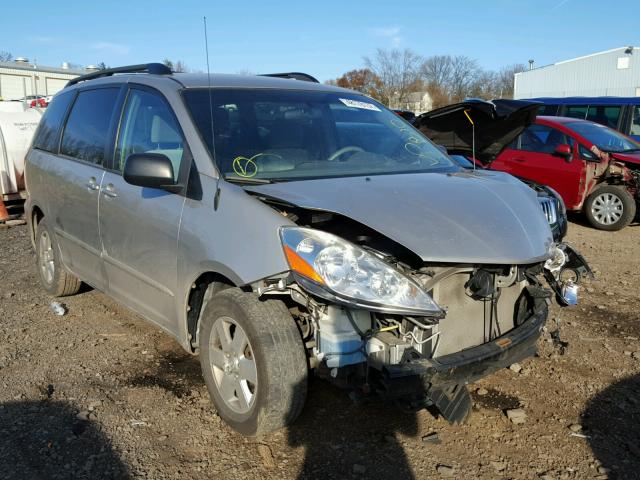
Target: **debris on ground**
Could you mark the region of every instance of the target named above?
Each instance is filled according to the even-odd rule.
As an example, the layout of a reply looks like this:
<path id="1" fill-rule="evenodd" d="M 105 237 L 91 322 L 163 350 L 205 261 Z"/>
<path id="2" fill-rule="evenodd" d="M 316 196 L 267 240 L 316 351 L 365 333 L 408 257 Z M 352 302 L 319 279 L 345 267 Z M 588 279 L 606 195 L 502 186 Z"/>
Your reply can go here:
<path id="1" fill-rule="evenodd" d="M 524 424 L 526 421 L 527 415 L 524 409 L 520 408 L 514 409 L 509 409 L 505 411 L 508 418 L 512 423 L 517 424 Z"/>
<path id="2" fill-rule="evenodd" d="M 51 311 L 57 316 L 63 316 L 68 312 L 67 307 L 63 304 L 57 301 L 51 301 L 50 306 Z"/>

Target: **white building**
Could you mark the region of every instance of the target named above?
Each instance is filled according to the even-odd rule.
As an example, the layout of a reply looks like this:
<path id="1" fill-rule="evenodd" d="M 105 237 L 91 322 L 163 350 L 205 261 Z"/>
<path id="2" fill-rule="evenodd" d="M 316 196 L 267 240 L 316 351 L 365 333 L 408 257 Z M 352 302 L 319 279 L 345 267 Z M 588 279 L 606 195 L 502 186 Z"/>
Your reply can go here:
<path id="1" fill-rule="evenodd" d="M 401 102 L 396 100 L 392 102 L 392 108 L 410 111 L 417 115 L 432 110 L 432 100 L 428 92 L 424 91 L 422 92 L 410 92 L 406 94 L 404 101 Z"/>
<path id="2" fill-rule="evenodd" d="M 514 85 L 514 99 L 544 97 L 601 96 L 614 96 L 625 97 L 640 96 L 640 47 L 621 47 L 573 59 L 567 60 L 515 74 Z"/>
<path id="3" fill-rule="evenodd" d="M 60 68 L 30 64 L 27 59 L 19 58 L 14 61 L 6 62 L 0 62 L 0 100 L 18 100 L 30 95 L 53 95 L 63 88 L 69 80 L 93 70 L 88 68 L 84 70 L 71 70 L 66 63 Z"/>

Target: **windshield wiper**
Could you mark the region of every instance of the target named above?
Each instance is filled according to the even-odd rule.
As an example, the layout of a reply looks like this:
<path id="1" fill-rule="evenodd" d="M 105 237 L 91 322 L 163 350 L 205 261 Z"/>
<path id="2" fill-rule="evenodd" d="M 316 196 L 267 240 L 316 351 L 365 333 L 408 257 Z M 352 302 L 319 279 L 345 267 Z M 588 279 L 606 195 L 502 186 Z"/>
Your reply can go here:
<path id="1" fill-rule="evenodd" d="M 239 184 L 256 185 L 269 184 L 274 182 L 270 179 L 249 177 L 232 176 L 228 175 L 224 177 L 227 182 Z"/>

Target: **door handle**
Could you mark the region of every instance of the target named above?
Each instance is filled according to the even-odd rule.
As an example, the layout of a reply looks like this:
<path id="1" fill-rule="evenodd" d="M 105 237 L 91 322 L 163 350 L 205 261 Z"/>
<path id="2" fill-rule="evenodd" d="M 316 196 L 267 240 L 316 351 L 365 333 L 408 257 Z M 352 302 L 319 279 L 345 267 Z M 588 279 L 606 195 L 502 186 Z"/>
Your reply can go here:
<path id="1" fill-rule="evenodd" d="M 521 157 L 515 157 L 514 160 L 518 162 L 525 162 L 526 160 L 525 158 Z"/>
<path id="2" fill-rule="evenodd" d="M 113 185 L 114 184 L 109 183 L 102 191 L 103 194 L 108 197 L 113 198 L 114 198 L 118 196 Z"/>
<path id="3" fill-rule="evenodd" d="M 100 187 L 97 181 L 96 177 L 91 177 L 86 185 L 88 190 L 96 191 L 99 190 Z"/>

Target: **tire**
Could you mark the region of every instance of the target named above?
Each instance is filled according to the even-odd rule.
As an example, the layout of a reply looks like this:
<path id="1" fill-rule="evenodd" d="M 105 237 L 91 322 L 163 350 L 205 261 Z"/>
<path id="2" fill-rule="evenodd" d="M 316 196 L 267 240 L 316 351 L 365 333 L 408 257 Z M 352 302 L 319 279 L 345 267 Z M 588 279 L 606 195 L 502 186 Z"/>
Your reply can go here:
<path id="1" fill-rule="evenodd" d="M 82 282 L 76 277 L 67 271 L 61 262 L 58 244 L 52 231 L 48 226 L 45 217 L 38 224 L 36 228 L 36 237 L 35 242 L 37 267 L 40 283 L 49 294 L 56 297 L 74 295 L 80 290 Z"/>
<path id="2" fill-rule="evenodd" d="M 628 191 L 623 187 L 609 185 L 605 185 L 593 191 L 586 200 L 584 207 L 585 214 L 590 224 L 594 227 L 601 230 L 612 231 L 620 230 L 630 224 L 634 219 L 636 212 L 636 204 L 634 199 Z"/>
<path id="3" fill-rule="evenodd" d="M 211 398 L 221 418 L 236 431 L 247 436 L 261 435 L 291 424 L 300 414 L 306 399 L 308 370 L 305 350 L 298 328 L 283 302 L 276 300 L 260 301 L 257 295 L 232 288 L 216 294 L 205 307 L 199 328 L 199 349 L 202 372 Z M 223 344 L 223 335 L 227 343 L 226 348 Z"/>

